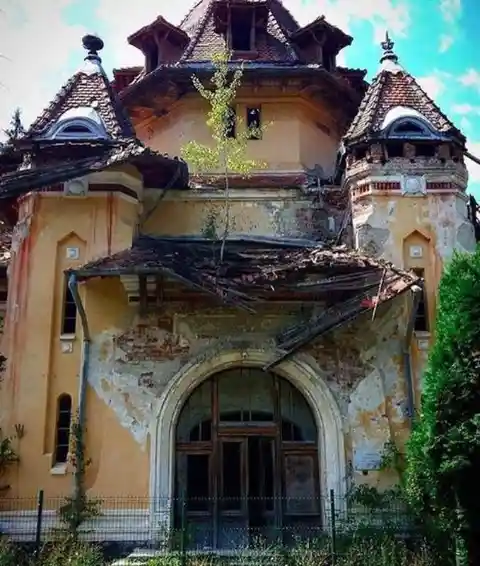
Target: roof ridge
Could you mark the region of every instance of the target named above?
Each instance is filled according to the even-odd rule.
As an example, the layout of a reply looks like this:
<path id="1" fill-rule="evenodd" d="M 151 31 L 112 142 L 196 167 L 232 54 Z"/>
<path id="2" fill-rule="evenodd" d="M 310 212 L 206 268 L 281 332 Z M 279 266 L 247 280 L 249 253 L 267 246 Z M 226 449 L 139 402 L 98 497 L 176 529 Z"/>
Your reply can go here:
<path id="1" fill-rule="evenodd" d="M 371 100 L 373 101 L 377 90 L 382 91 L 384 86 L 385 81 L 381 73 L 376 76 L 373 79 L 359 106 L 357 113 L 344 137 L 345 140 L 352 136 L 353 133 L 357 128 Z M 376 105 L 378 107 L 378 101 Z"/>
<path id="2" fill-rule="evenodd" d="M 434 100 L 428 94 L 425 90 L 415 78 L 415 77 L 406 71 L 404 73 L 407 77 L 411 79 L 412 83 L 420 92 L 426 99 L 431 106 L 433 110 L 434 110 L 443 117 L 446 122 L 453 128 L 461 133 L 452 121 L 448 117 L 446 114 Z"/>
<path id="3" fill-rule="evenodd" d="M 190 13 L 204 2 L 207 3 L 208 1 L 208 6 L 198 25 L 198 26 L 189 44 L 180 59 L 180 63 L 184 61 L 190 56 L 198 42 L 199 39 L 204 30 L 210 16 L 213 11 L 214 0 L 200 0 L 192 9 Z"/>
<path id="4" fill-rule="evenodd" d="M 181 21 L 178 25 L 178 27 L 182 27 L 184 24 L 188 19 L 193 12 L 201 3 L 205 1 L 205 0 L 197 0 Z"/>
<path id="5" fill-rule="evenodd" d="M 60 89 L 55 96 L 47 106 L 45 106 L 41 112 L 29 127 L 24 137 L 29 137 L 29 135 L 37 130 L 45 119 L 45 115 L 52 112 L 55 108 L 62 104 L 75 86 L 79 79 L 79 73 L 78 71 L 68 79 Z"/>

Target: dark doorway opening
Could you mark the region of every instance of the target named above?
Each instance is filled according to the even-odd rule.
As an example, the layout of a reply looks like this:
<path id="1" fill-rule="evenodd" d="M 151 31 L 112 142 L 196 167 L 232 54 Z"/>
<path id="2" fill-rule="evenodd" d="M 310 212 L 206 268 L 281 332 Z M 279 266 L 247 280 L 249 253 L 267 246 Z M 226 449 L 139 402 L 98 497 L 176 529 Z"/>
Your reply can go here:
<path id="1" fill-rule="evenodd" d="M 286 532 L 293 540 L 306 531 L 313 537 L 321 526 L 321 508 L 319 496 L 317 429 L 310 407 L 300 392 L 284 379 L 253 368 L 239 368 L 212 377 L 195 390 L 184 405 L 177 425 L 176 492 L 176 528 L 189 529 L 185 541 L 190 548 L 225 549 L 247 546 L 260 539 L 270 542 L 286 541 Z"/>

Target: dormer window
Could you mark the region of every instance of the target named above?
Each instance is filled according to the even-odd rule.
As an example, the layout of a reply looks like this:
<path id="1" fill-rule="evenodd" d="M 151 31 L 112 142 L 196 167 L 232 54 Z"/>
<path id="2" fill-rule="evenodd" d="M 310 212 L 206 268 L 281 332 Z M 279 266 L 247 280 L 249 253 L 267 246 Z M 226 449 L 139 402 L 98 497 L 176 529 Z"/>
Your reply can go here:
<path id="1" fill-rule="evenodd" d="M 51 135 L 52 139 L 91 139 L 106 138 L 105 133 L 99 129 L 98 125 L 88 119 L 74 119 L 72 120 L 67 120 L 59 122 Z"/>
<path id="2" fill-rule="evenodd" d="M 392 138 L 410 140 L 418 139 L 427 140 L 439 140 L 443 137 L 427 119 L 417 111 L 411 108 L 398 106 L 393 108 L 388 111 L 382 123 L 381 129 L 386 138 Z"/>
<path id="3" fill-rule="evenodd" d="M 93 133 L 91 129 L 86 126 L 82 124 L 71 124 L 73 125 L 68 125 L 65 127 L 61 129 L 61 133 L 64 134 L 71 134 L 73 135 L 78 134 L 83 135 L 87 134 L 91 134 Z"/>
<path id="4" fill-rule="evenodd" d="M 244 10 L 232 10 L 230 26 L 230 46 L 233 51 L 243 51 L 241 52 L 251 51 L 254 47 L 254 30 L 252 18 L 253 11 L 242 9 Z"/>
<path id="5" fill-rule="evenodd" d="M 410 121 L 402 122 L 393 128 L 393 132 L 391 133 L 402 135 L 412 135 L 417 136 L 426 134 L 425 129 L 417 123 Z"/>
<path id="6" fill-rule="evenodd" d="M 46 139 L 106 139 L 109 137 L 103 122 L 94 107 L 78 107 L 66 111 L 48 131 L 45 136 Z"/>

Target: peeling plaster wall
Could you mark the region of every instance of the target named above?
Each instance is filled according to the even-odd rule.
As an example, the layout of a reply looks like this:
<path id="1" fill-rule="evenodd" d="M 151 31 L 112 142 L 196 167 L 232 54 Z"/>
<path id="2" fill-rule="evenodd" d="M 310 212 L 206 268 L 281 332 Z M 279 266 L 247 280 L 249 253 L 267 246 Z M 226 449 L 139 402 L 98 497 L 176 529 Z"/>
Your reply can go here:
<path id="1" fill-rule="evenodd" d="M 244 189 L 230 189 L 229 214 L 230 218 L 229 235 L 233 237 L 242 235 L 316 239 L 320 236 L 336 232 L 341 228 L 343 212 L 313 192 L 309 194 L 300 190 Z M 225 228 L 226 207 L 224 194 L 221 189 L 211 193 L 198 191 L 170 191 L 141 228 L 143 232 L 154 235 L 175 236 L 189 234 L 214 234 L 221 239 Z M 151 200 L 147 192 L 146 208 L 150 208 Z"/>
<path id="2" fill-rule="evenodd" d="M 424 197 L 393 196 L 373 195 L 357 200 L 353 206 L 353 222 L 357 247 L 388 260 L 400 267 L 405 263 L 402 256 L 403 240 L 418 229 L 431 240 L 431 252 L 442 265 L 452 256 L 454 250 L 471 251 L 476 247 L 472 224 L 468 221 L 466 201 L 462 195 L 452 195 L 430 194 Z"/>
<path id="3" fill-rule="evenodd" d="M 147 450 L 149 437 L 157 412 L 160 397 L 171 380 L 183 366 L 199 356 L 209 359 L 216 352 L 231 348 L 245 348 L 254 344 L 259 348 L 272 349 L 274 334 L 288 324 L 299 320 L 302 312 L 285 304 L 281 309 L 266 309 L 255 316 L 220 308 L 216 309 L 197 308 L 195 312 L 188 312 L 174 305 L 171 311 L 142 318 L 134 315 L 128 328 L 112 327 L 96 334 L 93 339 L 90 372 L 90 383 L 96 395 L 112 410 L 121 426 L 128 431 L 138 445 L 138 454 Z M 393 307 L 379 308 L 375 322 L 365 318 L 310 345 L 305 351 L 316 359 L 343 415 L 347 456 L 352 479 L 377 482 L 380 472 L 372 471 L 365 477 L 361 472 L 362 467 L 377 468 L 384 445 L 394 437 L 402 442 L 408 432 L 408 421 L 405 415 L 406 392 L 401 358 L 403 301 L 399 299 Z M 132 452 L 132 466 L 137 457 Z"/>
<path id="4" fill-rule="evenodd" d="M 382 475 L 378 469 L 385 442 L 394 440 L 401 448 L 409 434 L 409 421 L 407 415 L 407 391 L 402 356 L 405 327 L 404 309 L 406 305 L 401 298 L 390 305 L 379 308 L 373 323 L 370 315 L 364 316 L 342 329 L 326 336 L 308 347 L 308 351 L 314 356 L 320 367 L 325 368 L 328 382 L 338 401 L 346 423 L 346 435 L 347 457 L 352 481 L 357 482 L 378 484 Z"/>
<path id="5" fill-rule="evenodd" d="M 466 186 L 467 178 L 465 165 L 460 161 L 418 157 L 411 161 L 403 158 L 395 158 L 384 162 L 372 151 L 373 161 L 350 159 L 346 182 L 349 187 L 352 201 L 352 223 L 355 247 L 371 255 L 385 259 L 400 268 L 420 270 L 424 279 L 427 331 L 415 331 L 411 347 L 413 377 L 416 403 L 420 401 L 423 372 L 433 334 L 438 286 L 444 266 L 456 250 L 467 252 L 474 251 L 476 244 L 473 226 L 468 217 L 467 197 L 461 189 Z M 421 179 L 420 191 L 417 186 L 413 193 L 402 194 L 407 188 L 403 181 L 409 174 Z"/>

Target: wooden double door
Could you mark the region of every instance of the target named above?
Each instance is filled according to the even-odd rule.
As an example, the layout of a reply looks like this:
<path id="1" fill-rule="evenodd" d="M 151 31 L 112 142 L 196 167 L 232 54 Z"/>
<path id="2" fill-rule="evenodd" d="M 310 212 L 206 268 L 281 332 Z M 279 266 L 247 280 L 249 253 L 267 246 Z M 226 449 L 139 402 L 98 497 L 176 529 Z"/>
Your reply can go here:
<path id="1" fill-rule="evenodd" d="M 219 494 L 218 503 L 219 526 L 225 539 L 239 540 L 248 536 L 249 542 L 256 537 L 265 537 L 270 539 L 281 522 L 281 486 L 280 475 L 277 471 L 277 454 L 275 438 L 268 436 L 249 435 L 242 437 L 234 437 L 220 438 L 219 447 L 220 467 L 219 465 L 217 482 Z"/>
<path id="2" fill-rule="evenodd" d="M 186 537 L 185 542 L 190 548 L 205 549 L 227 549 L 250 545 L 258 541 L 273 542 L 281 538 L 283 542 L 287 531 L 297 536 L 299 527 L 318 525 L 320 515 L 317 437 L 314 421 L 304 398 L 288 383 L 275 376 L 257 372 L 250 375 L 250 383 L 244 372 L 237 381 L 231 374 L 215 376 L 194 392 L 186 404 L 177 425 L 176 490 L 176 525 Z M 223 391 L 229 394 L 223 403 Z"/>

